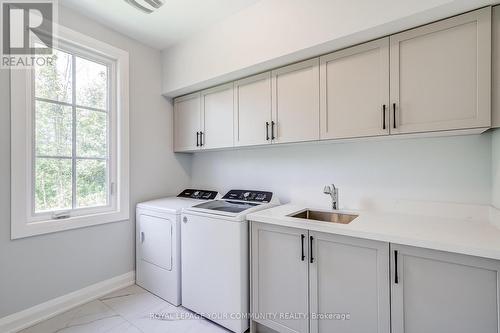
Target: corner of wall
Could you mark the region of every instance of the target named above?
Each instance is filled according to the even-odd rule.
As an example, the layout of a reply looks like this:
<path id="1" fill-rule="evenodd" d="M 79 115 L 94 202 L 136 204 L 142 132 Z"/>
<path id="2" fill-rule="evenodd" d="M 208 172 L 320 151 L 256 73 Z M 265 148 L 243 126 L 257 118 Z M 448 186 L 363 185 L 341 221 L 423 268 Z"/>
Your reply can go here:
<path id="1" fill-rule="evenodd" d="M 492 205 L 499 209 L 500 209 L 500 128 L 493 130 L 492 139 Z"/>

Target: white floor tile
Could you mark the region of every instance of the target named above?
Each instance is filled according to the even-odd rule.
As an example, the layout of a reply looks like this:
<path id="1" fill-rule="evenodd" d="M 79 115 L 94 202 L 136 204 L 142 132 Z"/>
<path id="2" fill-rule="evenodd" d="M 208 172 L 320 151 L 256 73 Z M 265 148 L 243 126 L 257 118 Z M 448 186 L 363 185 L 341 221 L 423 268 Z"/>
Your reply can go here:
<path id="1" fill-rule="evenodd" d="M 147 317 L 158 308 L 167 306 L 169 303 L 158 297 L 137 286 L 132 286 L 106 296 L 101 298 L 100 301 L 101 301 L 127 320 L 131 320 L 140 317 Z"/>
<path id="2" fill-rule="evenodd" d="M 214 323 L 199 317 L 187 309 L 174 306 L 158 297 L 135 285 L 109 294 L 101 298 L 78 307 L 22 331 L 20 333 L 229 333 L 231 332 Z"/>
<path id="3" fill-rule="evenodd" d="M 89 332 L 96 333 L 107 332 L 120 325 L 125 323 L 127 321 L 103 303 L 99 301 L 93 301 L 59 315 L 20 332 L 23 333 L 63 333 L 85 333 Z"/>
<path id="4" fill-rule="evenodd" d="M 125 322 L 115 327 L 108 331 L 105 332 L 107 333 L 144 333 L 132 324 L 128 322 Z"/>

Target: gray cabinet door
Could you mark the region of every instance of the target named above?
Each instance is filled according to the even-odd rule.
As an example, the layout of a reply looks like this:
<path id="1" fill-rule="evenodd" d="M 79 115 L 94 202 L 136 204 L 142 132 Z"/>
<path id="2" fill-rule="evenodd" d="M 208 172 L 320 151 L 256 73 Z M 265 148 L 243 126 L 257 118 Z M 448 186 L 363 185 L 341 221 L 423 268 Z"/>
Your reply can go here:
<path id="1" fill-rule="evenodd" d="M 390 69 L 391 121 L 391 134 L 411 133 L 489 127 L 491 123 L 491 8 L 487 7 L 481 9 L 390 36 L 391 51 L 390 56 Z"/>
<path id="2" fill-rule="evenodd" d="M 273 132 L 270 136 L 274 137 L 273 143 L 285 143 L 306 141 L 319 140 L 320 115 L 319 102 L 320 98 L 319 79 L 319 58 L 315 58 L 277 69 L 271 72 L 272 80 L 272 116 L 275 126 L 272 126 Z"/>
<path id="3" fill-rule="evenodd" d="M 445 332 L 462 333 L 499 333 L 498 307 L 499 291 L 499 277 L 500 263 L 493 260 L 425 249 L 391 244 L 391 289 L 392 333 L 441 333 Z"/>
<path id="4" fill-rule="evenodd" d="M 175 152 L 199 150 L 199 133 L 201 130 L 201 112 L 200 93 L 194 93 L 189 95 L 183 96 L 175 99 L 174 104 L 174 148 Z"/>
<path id="5" fill-rule="evenodd" d="M 304 333 L 308 332 L 308 322 L 307 315 L 309 311 L 308 298 L 308 271 L 307 248 L 308 230 L 282 227 L 252 222 L 252 260 L 252 310 L 256 321 L 278 332 L 292 333 L 297 332 Z"/>
<path id="6" fill-rule="evenodd" d="M 342 50 L 320 57 L 320 106 L 321 114 L 320 119 L 321 139 L 330 139 L 384 135 L 389 134 L 389 37 L 381 39 Z"/>
<path id="7" fill-rule="evenodd" d="M 310 289 L 311 333 L 327 333 L 331 332 L 352 333 L 388 333 L 390 329 L 389 261 L 389 244 L 387 243 L 310 231 L 310 242 L 312 243 L 310 257 Z"/>
<path id="8" fill-rule="evenodd" d="M 230 83 L 208 89 L 201 92 L 201 104 L 202 116 L 201 120 L 202 124 L 202 137 L 200 138 L 202 145 L 202 149 L 211 149 L 231 147 L 234 145 L 233 139 L 234 139 L 233 127 L 234 123 L 234 88 L 233 83 Z"/>
<path id="9" fill-rule="evenodd" d="M 271 95 L 271 72 L 266 72 L 234 82 L 235 102 L 235 119 L 234 124 L 235 140 L 235 146 L 244 146 L 266 144 L 272 144 L 270 129 L 271 123 L 272 98 Z"/>

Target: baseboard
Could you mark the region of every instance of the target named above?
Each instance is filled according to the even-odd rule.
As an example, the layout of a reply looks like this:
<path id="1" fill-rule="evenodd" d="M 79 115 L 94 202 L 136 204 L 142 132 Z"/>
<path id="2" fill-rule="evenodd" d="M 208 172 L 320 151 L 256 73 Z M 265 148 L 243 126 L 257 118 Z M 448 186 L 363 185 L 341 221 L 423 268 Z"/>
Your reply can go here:
<path id="1" fill-rule="evenodd" d="M 24 310 L 5 317 L 0 319 L 0 332 L 7 333 L 14 333 L 69 310 L 70 309 L 101 297 L 109 293 L 134 284 L 135 282 L 135 270 L 125 274 L 97 283 L 76 291 L 53 299 Z"/>

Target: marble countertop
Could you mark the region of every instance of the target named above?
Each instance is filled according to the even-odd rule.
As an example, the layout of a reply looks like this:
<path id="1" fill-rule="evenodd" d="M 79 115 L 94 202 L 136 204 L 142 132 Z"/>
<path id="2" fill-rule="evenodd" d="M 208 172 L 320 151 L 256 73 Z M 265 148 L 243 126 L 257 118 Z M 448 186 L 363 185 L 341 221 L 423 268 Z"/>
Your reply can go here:
<path id="1" fill-rule="evenodd" d="M 362 211 L 337 211 L 341 213 L 360 215 L 349 224 L 341 224 L 294 218 L 288 216 L 305 209 L 305 208 L 323 211 L 329 210 L 301 205 L 286 204 L 250 214 L 246 218 L 251 221 L 304 229 L 374 240 L 451 252 L 500 260 L 500 228 L 488 219 L 476 220 L 426 216 L 405 214 Z"/>

